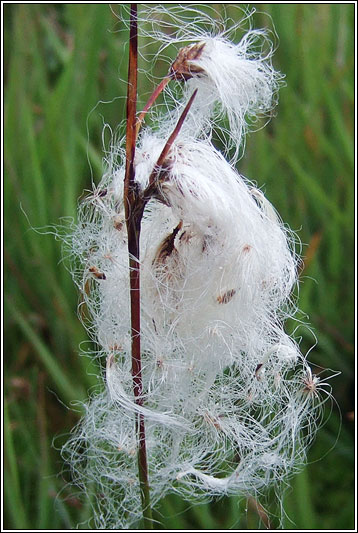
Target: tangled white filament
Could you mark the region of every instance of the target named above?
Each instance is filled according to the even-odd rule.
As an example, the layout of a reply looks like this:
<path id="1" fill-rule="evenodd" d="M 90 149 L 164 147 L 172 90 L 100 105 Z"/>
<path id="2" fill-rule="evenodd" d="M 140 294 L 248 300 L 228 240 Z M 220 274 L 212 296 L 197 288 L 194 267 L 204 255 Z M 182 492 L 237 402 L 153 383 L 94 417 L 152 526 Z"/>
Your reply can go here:
<path id="1" fill-rule="evenodd" d="M 136 151 L 135 168 L 137 183 L 144 189 L 179 112 L 194 87 L 199 89 L 195 104 L 165 163 L 165 175 L 158 192 L 158 200 L 149 202 L 142 223 L 141 258 L 142 371 L 145 402 L 141 408 L 134 402 L 131 369 L 128 253 L 123 201 L 124 156 L 120 142 L 114 146 L 103 179 L 92 195 L 80 205 L 78 224 L 67 241 L 68 248 L 76 260 L 72 272 L 89 315 L 88 330 L 107 359 L 105 390 L 92 398 L 86 406 L 86 413 L 62 451 L 71 464 L 75 482 L 95 495 L 95 527 L 124 529 L 133 526 L 141 516 L 136 454 L 135 413 L 142 412 L 145 418 L 151 498 L 153 505 L 170 490 L 194 499 L 226 494 L 256 495 L 270 484 L 278 484 L 298 469 L 305 459 L 305 450 L 315 431 L 315 409 L 321 402 L 317 393 L 319 385 L 297 345 L 284 331 L 282 322 L 296 311 L 289 297 L 298 277 L 293 238 L 263 194 L 238 173 L 211 144 L 209 130 L 223 110 L 228 114 L 230 127 L 229 145 L 234 138 L 238 148 L 242 145 L 248 115 L 257 115 L 271 108 L 281 75 L 273 70 L 270 59 L 250 52 L 250 47 L 264 32 L 252 30 L 236 45 L 227 41 L 225 31 L 196 34 L 191 25 L 186 35 L 180 34 L 181 41 L 204 43 L 203 52 L 194 64 L 193 75 L 185 84 L 182 100 L 167 116 L 161 116 L 153 129 L 143 129 Z"/>

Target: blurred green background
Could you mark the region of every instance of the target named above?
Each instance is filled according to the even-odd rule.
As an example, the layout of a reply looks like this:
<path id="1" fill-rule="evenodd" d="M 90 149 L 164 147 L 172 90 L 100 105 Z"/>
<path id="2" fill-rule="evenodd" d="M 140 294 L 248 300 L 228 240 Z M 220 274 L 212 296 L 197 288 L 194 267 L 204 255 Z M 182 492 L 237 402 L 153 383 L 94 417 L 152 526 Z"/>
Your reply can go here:
<path id="1" fill-rule="evenodd" d="M 91 509 L 66 484 L 67 474 L 59 475 L 63 467 L 58 450 L 80 415 L 80 407 L 71 403 L 86 398 L 90 389 L 96 385 L 100 369 L 86 357 L 79 357 L 79 347 L 88 348 L 90 343 L 76 315 L 77 295 L 71 279 L 61 261 L 61 243 L 55 240 L 48 226 L 59 223 L 61 217 L 75 217 L 78 197 L 101 177 L 103 122 L 113 127 L 124 118 L 127 62 L 127 36 L 123 22 L 114 15 L 109 4 L 5 4 L 5 173 L 4 188 L 5 340 L 4 351 L 5 389 L 5 529 L 71 529 L 88 521 Z M 331 382 L 336 403 L 327 406 L 326 421 L 309 453 L 309 465 L 293 479 L 284 499 L 286 529 L 353 529 L 354 471 L 353 374 L 354 360 L 354 152 L 353 148 L 354 76 L 354 4 L 260 4 L 257 9 L 270 15 L 280 40 L 274 59 L 275 67 L 286 74 L 287 87 L 281 89 L 277 117 L 265 128 L 248 136 L 245 156 L 238 164 L 239 171 L 262 187 L 285 221 L 301 238 L 305 263 L 300 285 L 300 309 L 307 315 L 319 342 L 309 355 L 314 366 L 342 371 Z M 172 495 L 164 500 L 157 517 L 163 529 L 265 529 L 265 523 L 253 502 L 229 498 L 194 508 Z M 302 326 L 297 333 L 304 353 L 313 345 L 314 337 Z M 139 84 L 140 108 L 152 87 L 143 74 Z M 255 27 L 272 26 L 268 15 L 255 14 Z M 153 72 L 164 75 L 166 66 L 158 63 Z M 275 502 L 268 500 L 266 510 L 275 513 Z M 235 7 L 226 4 L 228 13 L 237 18 Z M 95 107 L 100 100 L 113 102 Z M 270 525 L 278 525 L 274 516 Z M 118 13 L 119 5 L 111 6 Z"/>

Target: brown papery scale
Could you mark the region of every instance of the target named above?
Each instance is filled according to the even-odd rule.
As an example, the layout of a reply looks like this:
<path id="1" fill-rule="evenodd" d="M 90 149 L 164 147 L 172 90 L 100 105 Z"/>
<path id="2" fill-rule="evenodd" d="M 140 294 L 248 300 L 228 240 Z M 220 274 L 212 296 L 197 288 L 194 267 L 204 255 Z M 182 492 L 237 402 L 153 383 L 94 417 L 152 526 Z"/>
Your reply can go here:
<path id="1" fill-rule="evenodd" d="M 172 64 L 169 71 L 169 76 L 174 79 L 184 81 L 191 79 L 195 75 L 201 74 L 205 71 L 203 69 L 190 62 L 194 61 L 200 57 L 205 46 L 205 43 L 202 42 L 182 48 L 179 52 L 176 59 Z"/>

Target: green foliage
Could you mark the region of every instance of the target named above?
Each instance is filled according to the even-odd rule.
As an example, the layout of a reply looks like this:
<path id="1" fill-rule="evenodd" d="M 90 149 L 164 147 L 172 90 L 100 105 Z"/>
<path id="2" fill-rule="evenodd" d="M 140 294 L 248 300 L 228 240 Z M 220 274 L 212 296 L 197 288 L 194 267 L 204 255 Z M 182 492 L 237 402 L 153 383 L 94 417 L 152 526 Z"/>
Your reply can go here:
<path id="1" fill-rule="evenodd" d="M 6 388 L 5 419 L 5 527 L 11 529 L 69 529 L 88 520 L 91 502 L 83 503 L 66 486 L 67 474 L 59 475 L 63 466 L 57 449 L 81 414 L 81 405 L 72 403 L 84 399 L 97 382 L 98 363 L 78 355 L 80 343 L 86 351 L 92 348 L 76 315 L 76 293 L 69 275 L 61 261 L 61 245 L 51 234 L 50 226 L 58 224 L 62 217 L 75 217 L 77 198 L 101 177 L 102 127 L 107 122 L 113 129 L 124 118 L 127 63 L 127 35 L 122 21 L 114 16 L 108 4 L 5 4 L 5 175 L 4 192 L 6 313 L 4 327 Z M 274 61 L 277 68 L 286 74 L 287 86 L 281 90 L 277 116 L 266 128 L 248 136 L 245 155 L 238 170 L 262 187 L 283 218 L 300 235 L 305 261 L 299 293 L 303 321 L 309 320 L 318 342 L 309 359 L 318 367 L 338 369 L 342 374 L 331 382 L 337 402 L 326 415 L 326 421 L 309 453 L 309 466 L 293 480 L 284 497 L 285 528 L 353 529 L 353 412 L 354 206 L 353 96 L 354 92 L 354 5 L 344 4 L 261 4 L 258 9 L 272 16 L 256 13 L 256 27 L 274 25 L 280 40 Z M 162 529 L 265 529 L 254 503 L 231 498 L 193 507 L 173 495 L 165 499 L 156 517 Z M 301 337 L 304 353 L 314 344 L 314 335 L 301 325 L 296 334 Z M 151 87 L 143 75 L 140 82 L 142 104 Z M 266 508 L 274 513 L 275 507 L 268 501 Z M 229 16 L 234 6 L 226 5 Z M 165 64 L 157 67 L 164 74 Z"/>

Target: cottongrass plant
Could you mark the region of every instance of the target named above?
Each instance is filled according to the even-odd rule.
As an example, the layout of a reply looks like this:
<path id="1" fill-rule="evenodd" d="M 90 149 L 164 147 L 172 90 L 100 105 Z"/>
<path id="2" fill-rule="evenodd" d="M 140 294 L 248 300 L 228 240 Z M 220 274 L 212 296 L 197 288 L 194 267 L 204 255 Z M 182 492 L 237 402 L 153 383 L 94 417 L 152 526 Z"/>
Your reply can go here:
<path id="1" fill-rule="evenodd" d="M 272 47 L 264 53 L 267 31 L 250 29 L 236 45 L 227 39 L 239 29 L 237 23 L 227 30 L 222 22 L 203 15 L 197 24 L 188 23 L 180 8 L 146 7 L 142 33 L 161 42 L 161 55 L 168 44 L 178 44 L 178 55 L 141 114 L 134 123 L 136 82 L 136 12 L 132 5 L 127 131 L 126 138 L 114 141 L 106 157 L 106 169 L 99 185 L 79 206 L 78 223 L 66 240 L 67 251 L 73 259 L 72 275 L 81 294 L 80 313 L 92 339 L 100 346 L 98 355 L 106 359 L 103 391 L 94 395 L 85 406 L 85 415 L 62 450 L 70 464 L 74 482 L 83 489 L 94 506 L 94 524 L 96 529 L 123 529 L 137 527 L 144 513 L 146 528 L 151 526 L 150 508 L 171 491 L 195 502 L 226 495 L 260 498 L 271 485 L 278 491 L 305 462 L 306 448 L 314 436 L 322 403 L 319 378 L 314 376 L 296 341 L 284 332 L 284 321 L 297 311 L 290 295 L 297 282 L 299 260 L 294 251 L 295 239 L 262 192 L 237 172 L 226 155 L 235 144 L 234 163 L 239 156 L 248 127 L 273 108 L 282 76 L 272 68 Z M 228 118 L 229 131 L 219 130 L 228 150 L 218 151 L 210 141 L 223 115 Z M 133 297 L 140 306 L 140 326 L 133 327 Z M 157 95 L 164 90 L 165 108 L 154 106 Z M 135 355 L 137 367 L 133 367 L 133 346 L 140 341 L 140 352 Z M 146 112 L 152 112 L 152 127 L 144 126 Z M 138 249 L 131 252 L 132 237 Z M 131 263 L 128 269 L 128 245 Z"/>

